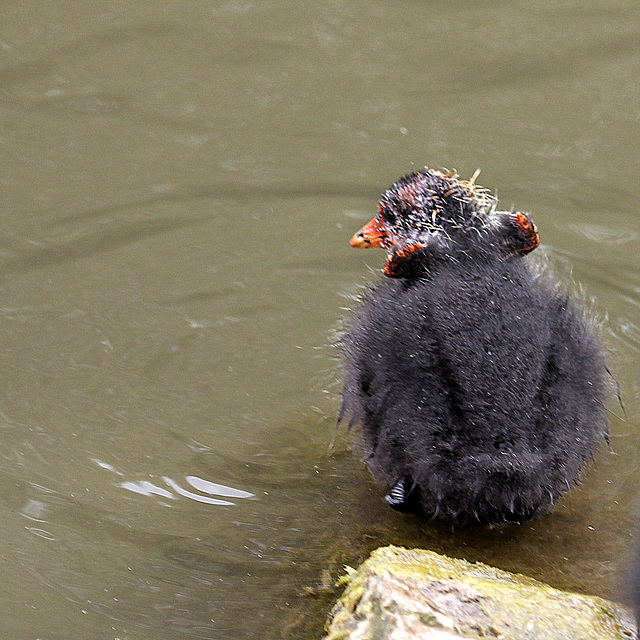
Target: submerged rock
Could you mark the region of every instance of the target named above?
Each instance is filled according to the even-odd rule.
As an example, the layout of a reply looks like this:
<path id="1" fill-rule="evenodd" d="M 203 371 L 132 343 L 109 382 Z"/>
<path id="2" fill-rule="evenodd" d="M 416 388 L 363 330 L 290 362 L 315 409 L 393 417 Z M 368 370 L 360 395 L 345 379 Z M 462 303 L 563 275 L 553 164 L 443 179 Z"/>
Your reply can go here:
<path id="1" fill-rule="evenodd" d="M 325 640 L 442 640 L 492 638 L 507 640 L 627 640 L 636 638 L 635 625 L 629 614 L 617 605 L 600 598 L 561 591 L 530 578 L 484 565 L 446 557 L 430 551 L 389 546 L 377 549 L 357 571 L 351 570 L 346 578 L 347 588 L 330 613 Z"/>

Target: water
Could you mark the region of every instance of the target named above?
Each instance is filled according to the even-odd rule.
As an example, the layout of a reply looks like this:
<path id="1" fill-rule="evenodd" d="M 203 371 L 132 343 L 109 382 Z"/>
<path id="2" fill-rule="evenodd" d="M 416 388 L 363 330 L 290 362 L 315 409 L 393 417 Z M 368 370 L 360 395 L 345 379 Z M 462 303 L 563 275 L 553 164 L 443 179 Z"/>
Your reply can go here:
<path id="1" fill-rule="evenodd" d="M 0 241 L 2 393 L 0 397 L 1 637 L 20 639 L 318 638 L 343 564 L 356 564 L 380 543 L 419 545 L 531 575 L 557 586 L 612 597 L 635 529 L 640 479 L 640 387 L 636 373 L 640 347 L 639 227 L 637 211 L 640 32 L 635 3 L 600 0 L 531 3 L 365 2 L 92 2 L 3 2 L 0 38 L 0 179 L 3 219 Z M 561 273 L 570 269 L 603 321 L 610 362 L 625 404 L 626 419 L 612 418 L 612 449 L 600 451 L 584 482 L 550 516 L 526 525 L 459 533 L 390 511 L 340 431 L 331 449 L 339 397 L 339 373 L 330 343 L 361 285 L 377 277 L 383 253 L 351 251 L 347 239 L 374 213 L 378 194 L 401 174 L 424 165 L 457 168 L 465 177 L 482 167 L 480 183 L 497 190 L 502 204 L 533 212 L 547 254 Z"/>

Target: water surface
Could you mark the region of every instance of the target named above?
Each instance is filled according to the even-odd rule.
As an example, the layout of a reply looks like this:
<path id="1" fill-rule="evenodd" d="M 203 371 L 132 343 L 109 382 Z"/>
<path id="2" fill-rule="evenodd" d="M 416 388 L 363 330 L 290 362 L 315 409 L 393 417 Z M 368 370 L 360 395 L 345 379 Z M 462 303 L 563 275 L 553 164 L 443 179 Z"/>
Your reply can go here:
<path id="1" fill-rule="evenodd" d="M 0 185 L 3 202 L 0 253 L 3 385 L 0 397 L 0 531 L 3 538 L 0 636 L 21 639 L 316 638 L 336 592 L 329 588 L 347 564 L 356 564 L 380 543 L 419 545 L 534 576 L 562 588 L 612 597 L 635 527 L 640 475 L 640 389 L 636 373 L 640 346 L 640 278 L 637 204 L 640 38 L 635 3 L 600 0 L 526 3 L 368 2 L 223 1 L 3 2 L 0 41 Z M 497 191 L 503 206 L 531 211 L 541 232 L 544 252 L 558 270 L 583 284 L 587 301 L 601 318 L 612 369 L 624 400 L 627 419 L 612 418 L 612 450 L 601 450 L 584 481 L 549 517 L 519 526 L 460 533 L 392 512 L 350 448 L 350 436 L 334 430 L 340 386 L 332 339 L 362 286 L 377 279 L 383 253 L 351 251 L 347 239 L 374 212 L 378 194 L 401 174 L 424 165 L 457 168 L 465 177 L 482 167 L 479 182 Z"/>

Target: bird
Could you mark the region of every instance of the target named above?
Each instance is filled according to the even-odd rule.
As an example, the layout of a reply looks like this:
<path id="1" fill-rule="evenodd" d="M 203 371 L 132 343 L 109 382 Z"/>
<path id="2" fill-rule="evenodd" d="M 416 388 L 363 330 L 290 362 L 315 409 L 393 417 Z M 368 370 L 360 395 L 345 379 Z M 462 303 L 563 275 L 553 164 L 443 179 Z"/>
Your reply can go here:
<path id="1" fill-rule="evenodd" d="M 478 173 L 464 181 L 456 171 L 425 168 L 402 177 L 382 194 L 375 217 L 351 237 L 350 244 L 356 248 L 380 247 L 388 250 L 382 277 L 364 296 L 340 337 L 344 377 L 339 422 L 348 418 L 349 427 L 359 426 L 363 459 L 377 483 L 387 489 L 386 501 L 393 509 L 456 525 L 518 523 L 551 511 L 559 498 L 581 479 L 586 465 L 609 434 L 606 405 L 608 371 L 595 320 L 544 270 L 533 268 L 527 255 L 539 245 L 539 234 L 530 214 L 520 211 L 498 211 L 496 196 L 475 183 Z"/>

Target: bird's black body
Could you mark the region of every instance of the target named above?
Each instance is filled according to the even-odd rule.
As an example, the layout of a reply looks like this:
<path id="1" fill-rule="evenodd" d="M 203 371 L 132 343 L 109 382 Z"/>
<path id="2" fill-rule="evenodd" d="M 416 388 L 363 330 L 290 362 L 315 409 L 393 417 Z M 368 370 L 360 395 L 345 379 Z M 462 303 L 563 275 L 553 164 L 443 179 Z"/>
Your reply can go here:
<path id="1" fill-rule="evenodd" d="M 566 296 L 531 271 L 521 255 L 537 245 L 537 231 L 527 216 L 513 225 L 513 213 L 499 213 L 480 199 L 474 186 L 450 175 L 427 171 L 404 178 L 431 193 L 440 187 L 442 195 L 457 187 L 460 191 L 437 215 L 427 211 L 432 227 L 417 238 L 387 230 L 383 240 L 390 251 L 386 269 L 392 278 L 373 288 L 344 336 L 345 372 L 343 411 L 362 428 L 366 463 L 377 480 L 391 489 L 386 499 L 394 508 L 456 523 L 520 521 L 549 510 L 560 495 L 578 479 L 587 459 L 608 431 L 604 408 L 606 367 L 589 322 L 569 304 Z M 400 181 L 383 196 L 377 229 L 382 237 L 386 203 L 398 194 Z M 426 207 L 412 196 L 404 202 L 414 216 Z M 446 206 L 462 215 L 449 230 Z M 535 243 L 527 243 L 535 232 Z"/>

